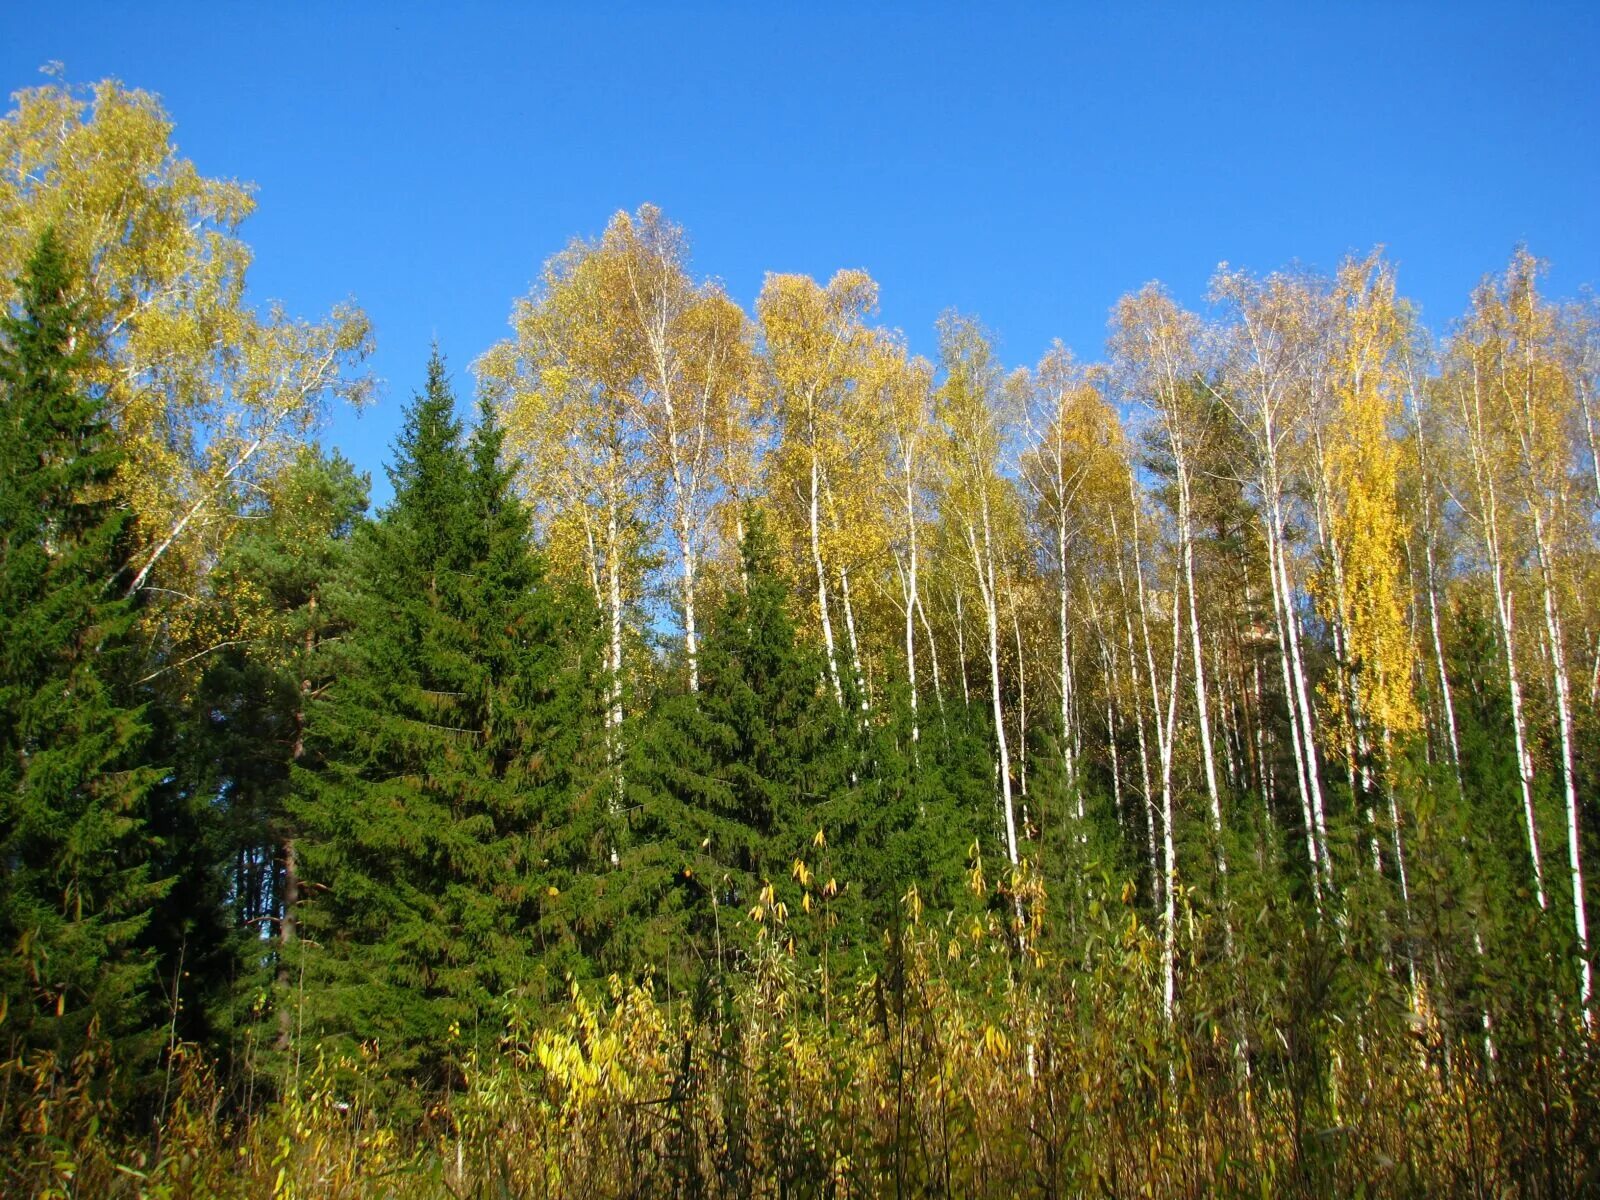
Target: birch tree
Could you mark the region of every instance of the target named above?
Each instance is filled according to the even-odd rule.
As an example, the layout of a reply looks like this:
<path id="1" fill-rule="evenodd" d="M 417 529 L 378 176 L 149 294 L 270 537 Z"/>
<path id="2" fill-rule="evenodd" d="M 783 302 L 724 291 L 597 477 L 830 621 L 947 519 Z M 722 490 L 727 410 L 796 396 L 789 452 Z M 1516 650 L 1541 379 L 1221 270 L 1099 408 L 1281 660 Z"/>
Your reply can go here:
<path id="1" fill-rule="evenodd" d="M 1021 862 L 1013 793 L 1011 755 L 1006 729 L 1001 672 L 1001 608 L 1006 542 L 1021 533 L 1016 493 L 1000 470 L 1009 432 L 1003 407 L 1005 397 L 1001 375 L 986 334 L 972 320 L 951 314 L 939 323 L 941 362 L 945 378 L 939 392 L 939 415 L 946 443 L 949 469 L 941 502 L 944 520 L 966 552 L 964 565 L 981 602 L 1003 824 L 1008 858 L 1014 868 Z"/>
<path id="2" fill-rule="evenodd" d="M 108 417 L 125 457 L 113 487 L 135 510 L 130 588 L 192 603 L 164 609 L 169 636 L 181 640 L 197 620 L 198 578 L 234 531 L 239 499 L 268 496 L 306 438 L 336 401 L 364 402 L 371 382 L 355 369 L 372 348 L 368 318 L 354 305 L 338 305 L 324 321 L 309 322 L 252 302 L 245 283 L 252 253 L 238 232 L 256 204 L 250 186 L 206 177 L 172 146 L 172 123 L 155 97 L 108 80 L 87 91 L 55 83 L 17 93 L 15 109 L 0 123 L 0 307 L 12 303 L 12 281 L 41 231 L 53 227 L 73 268 L 83 324 L 73 337 L 87 339 L 86 382 L 106 395 Z"/>
<path id="3" fill-rule="evenodd" d="M 1015 377 L 1022 394 L 1027 445 L 1019 473 L 1031 493 L 1036 536 L 1056 580 L 1057 698 L 1066 781 L 1069 791 L 1077 791 L 1078 695 L 1073 639 L 1076 617 L 1069 602 L 1082 573 L 1082 559 L 1110 487 L 1114 487 L 1121 470 L 1118 421 L 1098 389 L 1093 370 L 1075 362 L 1070 352 L 1058 341 L 1031 372 L 1021 372 Z M 1079 820 L 1084 814 L 1081 791 L 1075 801 Z"/>
<path id="4" fill-rule="evenodd" d="M 1315 345 L 1316 311 L 1310 289 L 1297 277 L 1277 274 L 1260 281 L 1223 265 L 1213 280 L 1212 293 L 1232 318 L 1225 329 L 1222 386 L 1213 392 L 1233 415 L 1249 444 L 1249 461 L 1243 465 L 1253 488 L 1267 560 L 1274 627 L 1289 714 L 1298 786 L 1315 889 L 1333 882 L 1309 677 L 1302 648 L 1301 626 L 1290 537 L 1292 457 L 1304 424 L 1307 405 L 1306 370 Z"/>
<path id="5" fill-rule="evenodd" d="M 848 575 L 840 575 L 837 550 L 840 522 L 829 517 L 830 499 L 847 493 L 837 486 L 852 448 L 851 435 L 859 430 L 859 378 L 868 341 L 866 318 L 877 305 L 877 286 L 863 271 L 839 271 L 825 288 L 806 276 L 769 274 L 756 306 L 766 353 L 765 413 L 776 429 L 777 444 L 768 467 L 767 486 L 780 516 L 787 516 L 793 532 L 789 540 L 805 547 L 796 557 L 812 578 L 817 620 L 822 636 L 829 682 L 838 704 L 846 702 L 833 610 L 844 605 Z"/>
<path id="6" fill-rule="evenodd" d="M 899 587 L 912 742 L 920 740 L 920 702 L 916 630 L 920 619 L 927 630 L 925 642 L 938 700 L 937 650 L 927 625 L 922 599 L 922 527 L 927 523 L 930 492 L 935 476 L 938 445 L 933 408 L 933 368 L 925 359 L 908 357 L 901 339 L 880 335 L 874 347 L 871 375 L 875 407 L 882 417 L 887 458 L 893 469 L 889 476 L 896 530 L 890 540 Z"/>
<path id="7" fill-rule="evenodd" d="M 602 269 L 621 274 L 617 290 L 623 304 L 613 322 L 629 327 L 621 339 L 640 355 L 624 395 L 629 417 L 642 432 L 646 472 L 652 497 L 661 496 L 680 571 L 679 598 L 690 690 L 698 690 L 697 587 L 711 507 L 724 497 L 730 462 L 741 446 L 740 432 L 749 423 L 748 400 L 753 369 L 748 323 L 742 311 L 714 284 L 695 284 L 689 275 L 684 231 L 664 218 L 659 209 L 646 204 L 633 217 L 621 212 L 612 219 L 595 252 Z"/>
<path id="8" fill-rule="evenodd" d="M 1403 353 L 1410 332 L 1396 296 L 1393 268 L 1376 254 L 1343 263 L 1334 282 L 1328 359 L 1332 409 L 1318 439 L 1321 484 L 1327 516 L 1326 561 L 1314 584 L 1320 610 L 1338 632 L 1339 703 L 1332 722 L 1361 760 L 1347 753 L 1354 791 L 1367 774 L 1366 758 L 1378 757 L 1378 782 L 1387 804 L 1394 867 L 1409 925 L 1410 895 L 1393 752 L 1396 740 L 1408 740 L 1422 726 L 1413 691 L 1415 652 L 1406 615 L 1407 584 L 1402 576 L 1408 536 L 1399 511 L 1398 481 L 1401 447 L 1395 435 L 1404 388 Z M 1368 820 L 1373 827 L 1373 861 L 1382 864 L 1369 795 Z M 1415 963 L 1408 951 L 1407 961 L 1416 1000 Z"/>
<path id="9" fill-rule="evenodd" d="M 1113 317 L 1112 351 L 1114 367 L 1126 392 L 1147 408 L 1154 420 L 1153 436 L 1161 454 L 1170 462 L 1176 498 L 1175 523 L 1183 590 L 1189 614 L 1192 693 L 1199 727 L 1200 746 L 1219 872 L 1226 875 L 1226 856 L 1221 846 L 1222 808 L 1216 768 L 1194 566 L 1193 481 L 1198 461 L 1206 458 L 1205 425 L 1194 417 L 1201 398 L 1198 382 L 1202 370 L 1198 351 L 1199 321 L 1173 303 L 1158 286 L 1150 285 L 1135 295 L 1122 298 Z"/>
<path id="10" fill-rule="evenodd" d="M 1573 522 L 1576 454 L 1570 440 L 1579 403 L 1573 381 L 1560 360 L 1557 309 L 1543 301 L 1536 288 L 1540 265 L 1526 250 L 1518 250 L 1503 276 L 1485 280 L 1473 294 L 1470 314 L 1454 342 L 1459 392 L 1483 461 L 1484 491 L 1496 490 L 1490 476 L 1505 471 L 1505 492 L 1516 504 L 1523 542 L 1529 545 L 1555 706 L 1575 935 L 1579 957 L 1580 1000 L 1587 1021 L 1591 1020 L 1592 981 L 1581 857 L 1580 805 L 1577 793 L 1574 718 L 1562 586 Z M 1515 670 L 1509 609 L 1502 627 L 1507 643 L 1508 669 Z M 1525 787 L 1531 782 L 1531 758 L 1526 760 Z M 1534 836 L 1530 798 L 1529 817 L 1530 840 Z"/>

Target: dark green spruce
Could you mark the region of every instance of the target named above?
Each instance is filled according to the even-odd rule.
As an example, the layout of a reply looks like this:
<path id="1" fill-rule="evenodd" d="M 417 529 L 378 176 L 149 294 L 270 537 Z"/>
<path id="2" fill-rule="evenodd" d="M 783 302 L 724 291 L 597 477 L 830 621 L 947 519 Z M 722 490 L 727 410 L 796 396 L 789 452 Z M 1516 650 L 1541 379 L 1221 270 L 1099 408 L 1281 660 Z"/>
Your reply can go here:
<path id="1" fill-rule="evenodd" d="M 136 613 L 121 584 L 130 517 L 110 491 L 118 461 L 99 399 L 79 381 L 88 337 L 61 245 L 46 232 L 27 266 L 16 311 L 0 319 L 0 991 L 6 1056 L 46 1050 L 70 1058 L 96 1037 L 110 1040 L 121 1068 L 143 1063 L 161 1034 L 156 1023 L 153 961 L 141 938 L 163 885 L 152 878 L 147 820 L 150 794 L 163 774 L 147 761 L 147 725 L 129 680 L 137 666 L 127 638 Z"/>
<path id="2" fill-rule="evenodd" d="M 442 359 L 429 362 L 426 388 L 411 406 L 396 451 L 393 503 L 353 540 L 349 571 L 327 599 L 347 631 L 326 647 L 328 688 L 307 707 L 305 755 L 294 771 L 293 816 L 301 849 L 301 924 L 312 946 L 293 982 L 294 1028 L 377 1046 L 388 1074 L 428 1086 L 449 1085 L 453 1057 L 476 1040 L 493 1044 L 507 999 L 544 992 L 579 938 L 567 896 L 575 874 L 604 844 L 599 794 L 582 786 L 585 690 L 581 679 L 584 620 L 548 585 L 529 536 L 527 507 L 513 494 L 493 411 L 485 405 L 470 443 L 464 443 Z"/>

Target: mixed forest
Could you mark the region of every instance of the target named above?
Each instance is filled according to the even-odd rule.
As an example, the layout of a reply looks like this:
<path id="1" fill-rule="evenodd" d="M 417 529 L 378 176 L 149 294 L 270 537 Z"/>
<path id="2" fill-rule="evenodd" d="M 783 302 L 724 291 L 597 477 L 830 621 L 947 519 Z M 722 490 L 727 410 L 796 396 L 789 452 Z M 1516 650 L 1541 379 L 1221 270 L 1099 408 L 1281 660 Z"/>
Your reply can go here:
<path id="1" fill-rule="evenodd" d="M 415 348 L 416 376 L 388 468 L 393 499 L 373 511 L 367 477 L 315 438 L 334 406 L 370 402 L 372 328 L 354 305 L 305 319 L 248 291 L 250 190 L 183 159 L 158 100 L 117 84 L 50 85 L 17 94 L 0 143 L 0 1188 L 37 1196 L 1582 1195 L 1600 1188 L 1600 1069 L 1592 932 L 1600 757 L 1600 303 L 1546 296 L 1539 259 L 1511 246 L 1447 324 L 1425 327 L 1381 250 L 1348 258 L 1331 273 L 1218 269 L 1198 311 L 1151 282 L 1113 304 L 1105 347 L 1009 367 L 977 318 L 947 314 L 930 361 L 880 321 L 870 275 L 768 275 L 750 310 L 693 268 L 684 231 L 648 204 L 556 252 L 493 346 Z"/>

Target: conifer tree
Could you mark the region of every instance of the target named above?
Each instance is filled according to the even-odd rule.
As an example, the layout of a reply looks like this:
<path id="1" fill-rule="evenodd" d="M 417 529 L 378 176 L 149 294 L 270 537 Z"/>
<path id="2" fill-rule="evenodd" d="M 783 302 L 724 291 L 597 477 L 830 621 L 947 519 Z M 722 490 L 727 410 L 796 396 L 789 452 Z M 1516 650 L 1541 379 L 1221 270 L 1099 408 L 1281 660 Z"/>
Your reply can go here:
<path id="1" fill-rule="evenodd" d="M 992 736 L 985 711 L 955 704 L 931 719 L 923 718 L 914 745 L 910 730 L 917 719 L 903 690 L 894 689 L 882 707 L 883 721 L 869 729 L 854 809 L 857 823 L 852 837 L 834 839 L 839 880 L 848 880 L 860 903 L 846 904 L 844 916 L 856 924 L 843 931 L 862 949 L 875 953 L 883 931 L 897 924 L 905 894 L 914 886 L 924 907 L 936 913 L 965 908 L 971 898 L 966 882 L 972 847 L 990 830 L 993 786 Z"/>
<path id="2" fill-rule="evenodd" d="M 622 863 L 619 907 L 638 921 L 616 956 L 660 971 L 734 966 L 751 929 L 738 915 L 752 905 L 765 883 L 785 880 L 796 857 L 818 829 L 855 830 L 850 774 L 857 748 L 846 731 L 850 723 L 824 688 L 824 659 L 798 640 L 787 605 L 788 585 L 776 572 L 776 546 L 760 510 L 750 508 L 744 518 L 741 585 L 731 588 L 714 614 L 701 652 L 699 692 L 671 696 L 661 703 L 637 744 L 629 774 L 628 852 Z"/>
<path id="3" fill-rule="evenodd" d="M 390 1071 L 435 1086 L 450 1084 L 447 1060 L 453 1040 L 496 1036 L 499 998 L 528 989 L 536 979 L 536 952 L 558 926 L 542 903 L 564 893 L 588 846 L 571 809 L 582 691 L 563 657 L 572 640 L 528 540 L 528 518 L 499 459 L 501 435 L 487 406 L 470 447 L 464 447 L 442 361 L 434 354 L 425 389 L 410 408 L 391 471 L 395 501 L 354 543 L 350 575 L 336 601 L 350 631 L 330 652 L 335 685 L 309 707 L 306 760 L 297 772 L 296 816 L 304 841 L 304 924 L 320 947 L 306 959 L 306 1010 L 295 1022 L 361 1041 L 376 1041 Z"/>
<path id="4" fill-rule="evenodd" d="M 464 610 L 476 664 L 475 699 L 481 711 L 483 760 L 478 769 L 483 804 L 532 841 L 523 848 L 533 906 L 526 916 L 532 929 L 515 931 L 500 951 L 509 957 L 539 951 L 533 977 L 541 996 L 564 995 L 564 977 L 582 970 L 599 934 L 592 917 L 596 869 L 611 847 L 609 773 L 602 729 L 608 693 L 601 683 L 601 614 L 581 583 L 559 584 L 549 577 L 544 556 L 534 548 L 531 511 L 513 490 L 518 465 L 506 459 L 505 437 L 493 405 L 484 400 L 469 444 L 471 521 L 481 563 L 467 580 Z"/>
<path id="5" fill-rule="evenodd" d="M 44 233 L 26 269 L 15 313 L 0 319 L 0 813 L 0 1000 L 7 1055 L 29 1047 L 72 1056 L 96 1035 L 111 1038 L 124 1065 L 141 1057 L 137 1033 L 148 1026 L 153 962 L 140 937 L 162 886 L 152 879 L 146 822 L 149 796 L 161 774 L 144 759 L 147 730 L 142 708 L 130 700 L 128 634 L 136 613 L 120 596 L 129 517 L 106 490 L 118 467 L 98 396 L 84 389 L 77 376 L 87 338 L 62 251 L 52 231 Z"/>
<path id="6" fill-rule="evenodd" d="M 295 825 L 288 810 L 291 769 L 303 755 L 307 703 L 330 684 L 321 674 L 329 656 L 318 651 L 324 641 L 343 632 L 323 594 L 344 568 L 351 537 L 364 519 L 368 483 L 343 456 L 310 445 L 283 474 L 280 487 L 229 543 L 211 578 L 213 594 L 230 617 L 195 691 L 179 740 L 186 761 L 178 768 L 183 782 L 211 814 L 213 888 L 220 886 L 236 945 L 216 986 L 213 1008 L 239 1000 L 255 1009 L 267 980 L 257 973 L 264 969 L 279 983 L 277 1042 L 287 1046 L 291 1029 L 292 948 L 298 939 L 299 876 Z M 264 938 L 277 949 L 271 957 L 258 953 Z M 216 1012 L 214 1019 L 231 1021 L 243 1014 Z"/>

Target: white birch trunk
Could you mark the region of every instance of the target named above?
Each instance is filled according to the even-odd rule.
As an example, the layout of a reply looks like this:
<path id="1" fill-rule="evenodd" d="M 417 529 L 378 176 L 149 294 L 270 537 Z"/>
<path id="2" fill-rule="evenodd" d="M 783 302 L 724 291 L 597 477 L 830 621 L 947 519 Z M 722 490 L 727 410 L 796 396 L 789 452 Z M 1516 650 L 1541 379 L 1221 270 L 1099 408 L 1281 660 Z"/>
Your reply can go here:
<path id="1" fill-rule="evenodd" d="M 839 572 L 841 592 L 841 604 L 845 618 L 847 635 L 850 641 L 850 650 L 852 674 L 859 699 L 859 707 L 864 714 L 870 709 L 870 699 L 866 678 L 863 671 L 858 638 L 851 599 L 848 569 L 841 567 Z"/>
<path id="2" fill-rule="evenodd" d="M 1489 563 L 1495 610 L 1505 660 L 1515 745 L 1537 902 L 1541 910 L 1547 909 L 1542 862 L 1533 797 L 1533 764 L 1527 744 L 1519 674 L 1516 663 L 1514 628 L 1514 600 L 1506 583 L 1500 533 L 1498 493 L 1487 457 L 1488 448 L 1483 423 L 1481 384 L 1475 364 L 1470 402 L 1463 392 L 1460 401 L 1479 495 L 1477 521 Z"/>
<path id="3" fill-rule="evenodd" d="M 986 502 L 981 546 L 969 533 L 969 539 L 980 584 L 980 595 L 984 608 L 992 714 L 995 730 L 998 770 L 1009 861 L 1014 868 L 1020 861 L 1010 770 L 1010 756 L 1002 702 L 999 645 L 999 619 L 992 558 L 988 543 Z"/>
<path id="4" fill-rule="evenodd" d="M 1019 789 L 1022 797 L 1027 798 L 1027 710 L 1026 669 L 1023 657 L 1023 643 L 1014 592 L 1010 595 L 1010 613 L 1012 621 L 1017 659 L 1018 701 L 1018 743 Z"/>
<path id="5" fill-rule="evenodd" d="M 1324 879 L 1331 888 L 1333 881 L 1331 850 L 1328 840 L 1313 722 L 1314 713 L 1310 701 L 1306 673 L 1301 653 L 1297 613 L 1294 606 L 1294 594 L 1287 563 L 1288 548 L 1281 539 L 1282 526 L 1275 498 L 1273 524 L 1279 540 L 1276 564 L 1284 617 L 1283 626 L 1287 636 L 1291 668 L 1305 761 L 1306 778 Z"/>
<path id="6" fill-rule="evenodd" d="M 1286 703 L 1289 711 L 1291 744 L 1296 767 L 1298 790 L 1307 842 L 1307 848 L 1313 893 L 1317 912 L 1321 914 L 1322 857 L 1311 799 L 1301 728 L 1296 711 L 1297 702 L 1286 627 L 1289 617 L 1285 613 L 1279 585 L 1276 558 L 1281 549 L 1270 535 L 1267 539 L 1269 578 L 1277 642 Z"/>
<path id="7" fill-rule="evenodd" d="M 1059 563 L 1058 580 L 1058 611 L 1060 712 L 1063 762 L 1066 786 L 1070 792 L 1077 789 L 1073 723 L 1072 719 L 1074 683 L 1070 663 L 1070 639 L 1068 594 L 1069 590 L 1066 563 L 1066 531 L 1064 520 L 1057 523 L 1057 542 Z M 1078 805 L 1081 816 L 1082 800 L 1080 795 Z"/>
<path id="8" fill-rule="evenodd" d="M 820 465 L 814 444 L 811 451 L 809 482 L 809 538 L 816 581 L 820 620 L 824 641 L 827 671 L 837 704 L 843 707 L 844 699 L 832 626 L 829 612 L 827 578 L 821 550 L 820 527 Z"/>
<path id="9" fill-rule="evenodd" d="M 1151 781 L 1150 762 L 1143 715 L 1143 703 L 1140 691 L 1140 664 L 1136 646 L 1132 620 L 1133 601 L 1127 589 L 1121 544 L 1114 508 L 1109 511 L 1126 643 L 1129 659 L 1134 719 L 1140 768 L 1141 794 L 1145 806 L 1147 847 L 1151 876 L 1156 891 L 1153 899 L 1158 905 L 1163 903 L 1165 888 L 1156 846 L 1156 811 Z M 1152 712 L 1159 706 L 1152 694 Z M 1139 614 L 1143 620 L 1142 594 Z M 1156 687 L 1152 673 L 1151 688 Z M 1130 494 L 1133 488 L 1130 474 Z"/>
<path id="10" fill-rule="evenodd" d="M 958 657 L 964 705 L 970 707 L 970 691 L 964 641 L 964 616 L 962 591 L 958 585 L 955 591 L 956 625 L 958 648 Z"/>
<path id="11" fill-rule="evenodd" d="M 941 673 L 939 668 L 937 644 L 926 610 L 919 596 L 915 605 L 919 620 L 923 627 L 930 660 L 930 671 L 934 684 L 936 704 L 942 713 L 943 706 Z"/>
<path id="12" fill-rule="evenodd" d="M 1538 510 L 1534 509 L 1536 547 L 1538 554 L 1546 624 L 1555 689 L 1562 761 L 1563 789 L 1566 812 L 1569 869 L 1574 905 L 1574 929 L 1579 944 L 1580 1000 L 1586 1025 L 1593 1027 L 1592 996 L 1592 967 L 1590 961 L 1584 885 L 1582 872 L 1578 798 L 1576 794 L 1570 690 L 1561 622 L 1556 603 L 1552 575 L 1552 557 L 1544 522 Z"/>
<path id="13" fill-rule="evenodd" d="M 907 565 L 902 573 L 903 579 L 905 608 L 904 637 L 911 723 L 911 739 L 914 747 L 919 740 L 918 683 L 915 648 L 915 621 L 917 611 L 920 607 L 919 582 L 919 550 L 917 538 L 915 504 L 910 454 L 904 458 L 904 500 L 907 535 Z"/>

